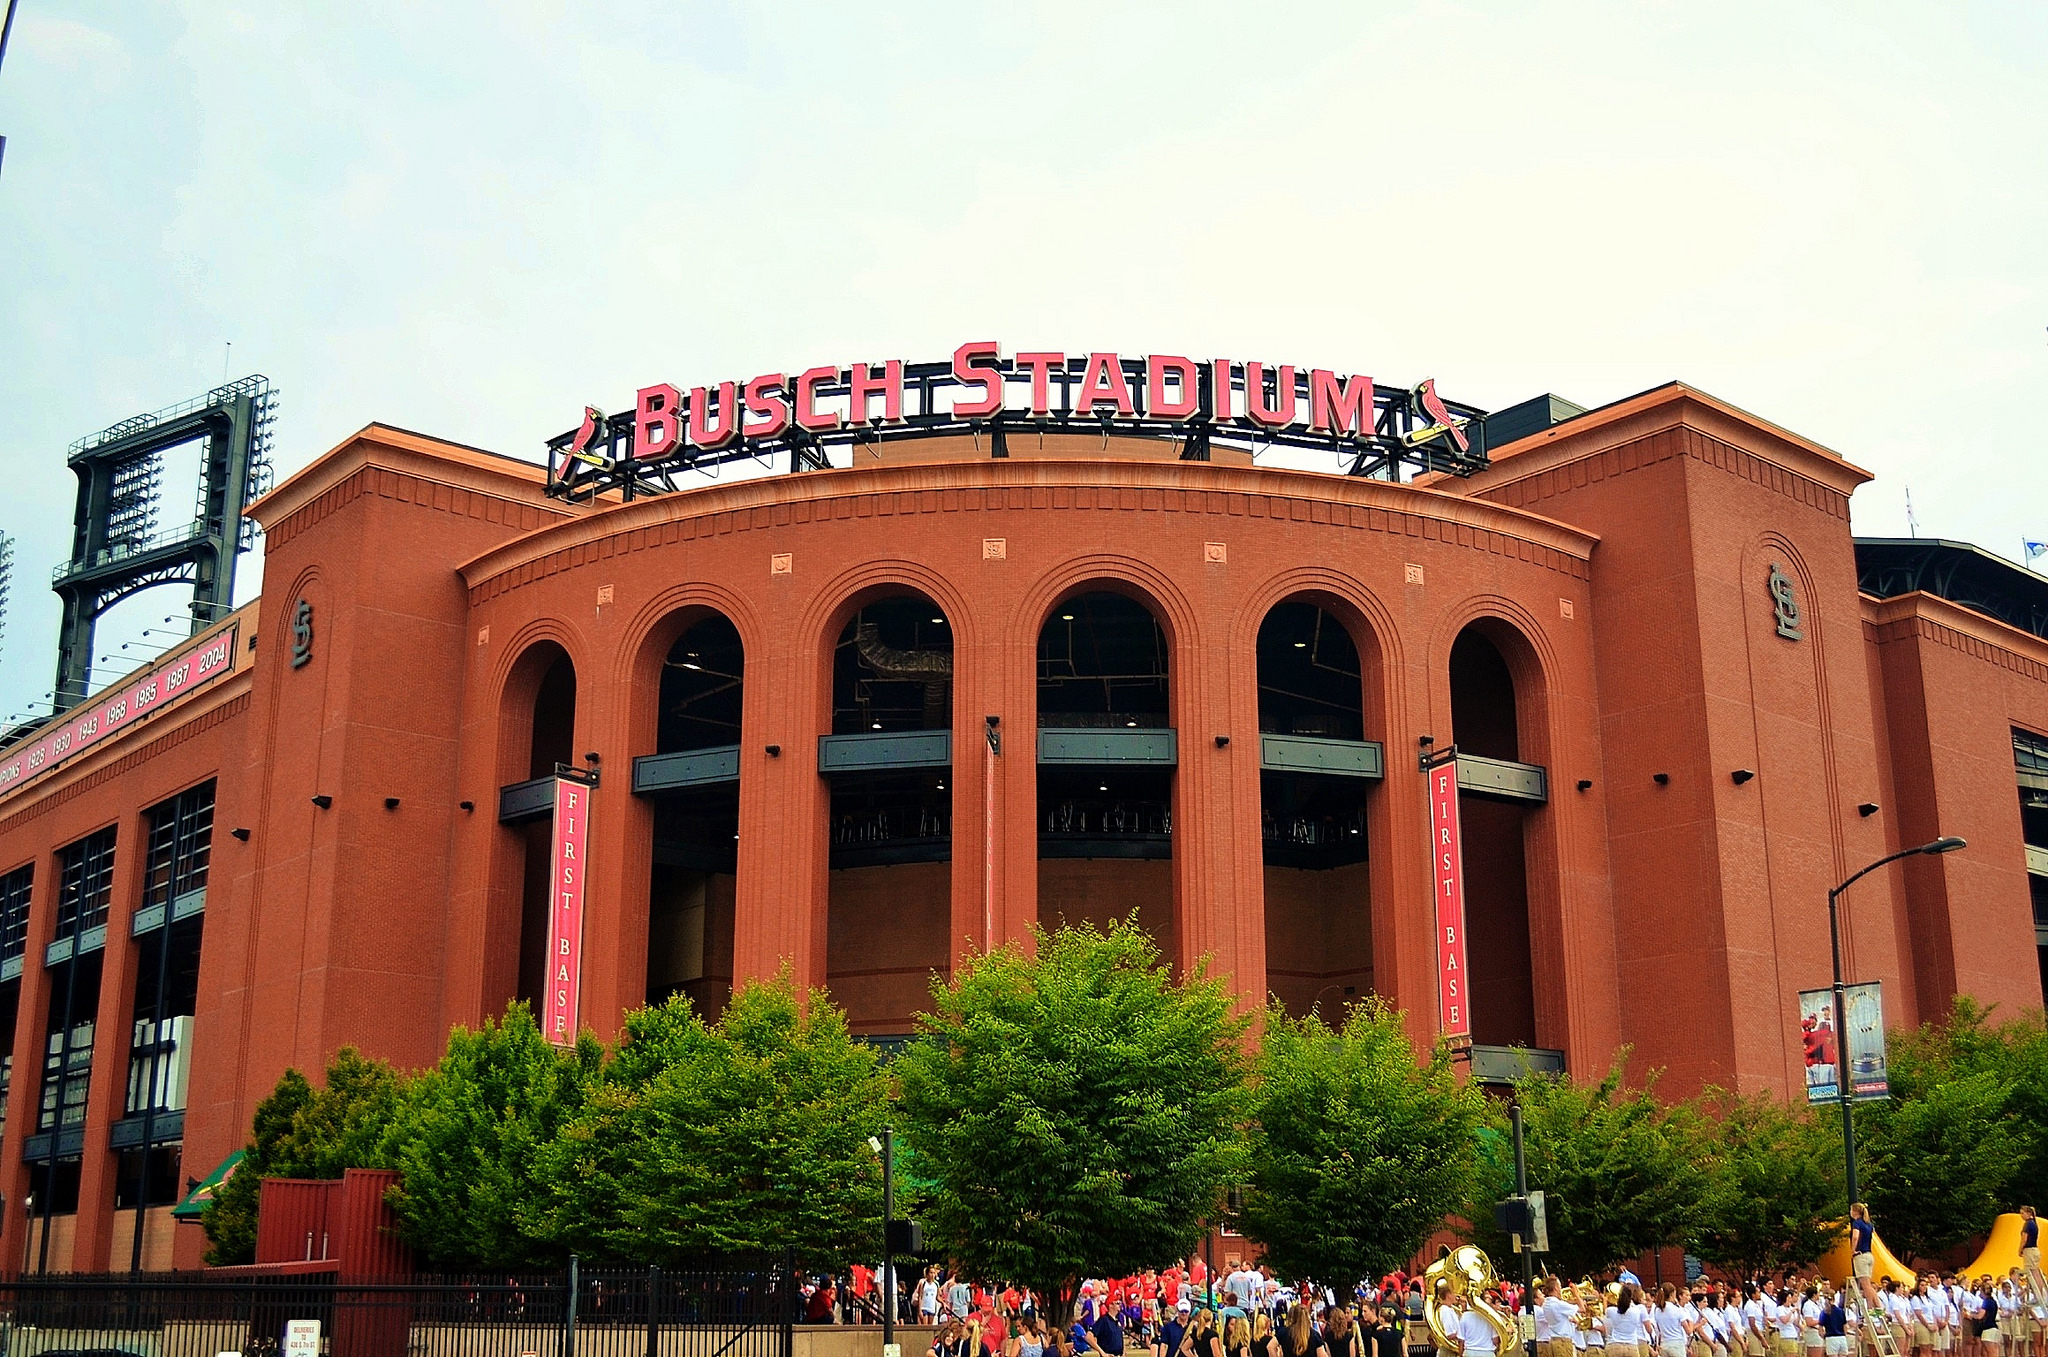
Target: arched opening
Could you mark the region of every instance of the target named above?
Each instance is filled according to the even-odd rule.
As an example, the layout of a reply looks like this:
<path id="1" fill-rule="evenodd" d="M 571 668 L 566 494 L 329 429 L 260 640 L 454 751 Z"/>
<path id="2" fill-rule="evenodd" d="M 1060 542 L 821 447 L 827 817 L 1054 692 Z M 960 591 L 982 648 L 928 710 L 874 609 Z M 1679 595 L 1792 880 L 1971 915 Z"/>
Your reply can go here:
<path id="1" fill-rule="evenodd" d="M 953 630 L 942 610 L 923 594 L 909 592 L 867 600 L 846 620 L 833 649 L 831 735 L 821 747 L 821 771 L 830 779 L 826 984 L 857 1035 L 902 1037 L 911 1031 L 911 1015 L 928 1003 L 930 974 L 947 966 L 950 905 Z"/>
<path id="2" fill-rule="evenodd" d="M 1479 1044 L 1534 1046 L 1537 1040 L 1525 839 L 1530 802 L 1471 789 L 1476 781 L 1460 774 L 1459 811 L 1462 840 L 1472 1035 Z M 1462 764 L 1475 758 L 1513 763 L 1522 758 L 1515 676 L 1490 632 L 1504 624 L 1482 621 L 1466 626 L 1453 644 L 1449 665 L 1453 734 Z"/>
<path id="3" fill-rule="evenodd" d="M 1046 929 L 1085 921 L 1100 925 L 1133 912 L 1170 959 L 1176 955 L 1172 852 L 1172 796 L 1178 744 L 1170 720 L 1170 645 L 1163 626 L 1145 605 L 1120 593 L 1097 590 L 1071 595 L 1052 610 L 1041 627 L 1037 656 L 1039 880 L 1039 922 Z"/>
<path id="4" fill-rule="evenodd" d="M 532 710 L 526 733 L 528 756 L 524 772 L 527 779 L 552 778 L 559 763 L 578 766 L 574 751 L 577 681 L 573 660 L 557 643 L 543 640 L 522 655 L 515 670 L 516 679 L 533 684 Z M 518 827 L 524 853 L 517 967 L 516 995 L 540 1013 L 546 988 L 546 956 L 549 924 L 552 817 L 546 814 L 527 819 Z"/>
<path id="5" fill-rule="evenodd" d="M 736 626 L 722 614 L 708 613 L 681 631 L 665 655 L 660 672 L 654 758 L 636 760 L 634 790 L 649 800 L 653 812 L 645 1001 L 657 1005 L 680 992 L 709 1020 L 721 1014 L 732 990 L 739 799 L 739 758 L 744 690 L 744 649 Z"/>
<path id="6" fill-rule="evenodd" d="M 1381 774 L 1381 749 L 1364 739 L 1363 674 L 1352 635 L 1331 613 L 1311 602 L 1291 599 L 1272 608 L 1261 625 L 1256 648 L 1261 768 L 1261 826 L 1263 846 L 1267 987 L 1293 1015 L 1341 1012 L 1344 1005 L 1373 991 L 1372 917 L 1368 857 L 1367 797 Z"/>

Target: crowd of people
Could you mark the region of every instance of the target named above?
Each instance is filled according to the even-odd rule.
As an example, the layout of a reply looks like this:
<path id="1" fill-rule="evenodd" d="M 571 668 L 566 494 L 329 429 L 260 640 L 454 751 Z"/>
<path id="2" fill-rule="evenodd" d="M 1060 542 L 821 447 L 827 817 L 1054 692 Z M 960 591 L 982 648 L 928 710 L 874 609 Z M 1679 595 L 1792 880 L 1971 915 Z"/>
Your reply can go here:
<path id="1" fill-rule="evenodd" d="M 2021 1264 L 2002 1277 L 1927 1272 L 1908 1283 L 1875 1276 L 1875 1231 L 1861 1203 L 1851 1210 L 1851 1279 L 1847 1287 L 1807 1274 L 1646 1285 L 1629 1270 L 1574 1285 L 1542 1278 L 1525 1308 L 1519 1286 L 1505 1280 L 1475 1296 L 1439 1279 L 1435 1296 L 1426 1296 L 1424 1276 L 1398 1273 L 1341 1289 L 1306 1279 L 1282 1280 L 1267 1267 L 1242 1264 L 1214 1277 L 1198 1257 L 1127 1277 L 1084 1279 L 1071 1303 L 1048 1305 L 1024 1288 L 986 1285 L 937 1266 L 898 1279 L 897 1319 L 936 1330 L 925 1357 L 1314 1357 L 1497 1357 L 1501 1348 L 1532 1340 L 1538 1357 L 1861 1357 L 1861 1350 L 1885 1357 L 2048 1357 L 2048 1282 L 2040 1272 L 2039 1225 L 2032 1207 L 2022 1209 Z M 814 1318 L 875 1322 L 884 1303 L 877 1269 L 855 1268 L 843 1290 L 827 1285 L 811 1298 Z"/>

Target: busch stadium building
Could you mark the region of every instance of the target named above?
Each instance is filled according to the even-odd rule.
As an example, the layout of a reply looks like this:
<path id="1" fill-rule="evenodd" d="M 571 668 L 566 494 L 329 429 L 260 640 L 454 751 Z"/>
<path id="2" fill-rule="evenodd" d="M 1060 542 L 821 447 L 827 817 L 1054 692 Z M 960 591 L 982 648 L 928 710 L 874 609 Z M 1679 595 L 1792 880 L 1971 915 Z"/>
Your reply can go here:
<path id="1" fill-rule="evenodd" d="M 1252 361 L 1027 353 L 967 343 L 949 361 L 837 365 L 684 389 L 657 384 L 547 444 L 547 466 L 373 423 L 269 490 L 254 470 L 247 389 L 208 397 L 211 506 L 185 537 L 107 543 L 136 440 L 190 435 L 176 420 L 132 421 L 73 451 L 81 505 L 58 674 L 61 711 L 0 750 L 0 1022 L 6 1051 L 4 1266 L 87 1271 L 196 1264 L 204 1242 L 175 1204 L 248 1139 L 252 1109 L 288 1065 L 312 1071 L 345 1043 L 411 1068 L 437 1059 L 447 1032 L 527 999 L 548 1032 L 615 1034 L 626 1010 L 679 993 L 715 1013 L 736 981 L 782 972 L 829 991 L 863 1037 L 899 1040 L 957 957 L 1052 925 L 1134 916 L 1178 967 L 1206 958 L 1245 1002 L 1305 1011 L 1377 994 L 1406 1012 L 1413 1037 L 1469 1040 L 1474 1073 L 1604 1069 L 1623 1043 L 1675 1093 L 1709 1082 L 1795 1094 L 1806 1081 L 1801 993 L 1830 984 L 1829 890 L 1884 855 L 1954 835 L 1969 846 L 1876 870 L 1841 897 L 1846 978 L 1880 982 L 1886 1024 L 1920 1023 L 1964 993 L 2012 1012 L 2041 1004 L 2048 919 L 2048 582 L 1960 542 L 1852 539 L 1849 498 L 1869 475 L 1828 449 L 1678 383 L 1589 411 L 1548 395 L 1490 415 L 1418 387 Z M 134 674 L 88 693 L 89 622 L 110 597 L 165 581 L 194 586 L 193 635 Z M 262 596 L 232 611 L 223 587 L 247 524 L 266 535 Z"/>

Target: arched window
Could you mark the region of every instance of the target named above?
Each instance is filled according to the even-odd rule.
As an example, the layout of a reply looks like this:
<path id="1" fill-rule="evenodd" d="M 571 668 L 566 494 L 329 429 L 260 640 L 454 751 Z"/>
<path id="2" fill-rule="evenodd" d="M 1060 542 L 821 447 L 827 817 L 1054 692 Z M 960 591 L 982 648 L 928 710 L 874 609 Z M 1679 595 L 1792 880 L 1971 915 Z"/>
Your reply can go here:
<path id="1" fill-rule="evenodd" d="M 1046 928 L 1085 921 L 1101 924 L 1134 911 L 1168 957 L 1175 956 L 1172 801 L 1177 748 L 1170 720 L 1170 648 L 1165 630 L 1150 608 L 1123 593 L 1095 590 L 1072 594 L 1052 610 L 1041 627 L 1038 646 L 1038 749 L 1039 921 Z"/>
<path id="2" fill-rule="evenodd" d="M 1363 678 L 1357 649 L 1348 630 L 1334 615 L 1312 602 L 1296 599 L 1274 606 L 1260 627 L 1256 655 L 1259 710 L 1267 987 L 1296 1016 L 1314 1009 L 1334 1018 L 1346 1004 L 1373 992 L 1373 945 L 1366 800 L 1378 782 L 1381 751 L 1364 740 Z"/>

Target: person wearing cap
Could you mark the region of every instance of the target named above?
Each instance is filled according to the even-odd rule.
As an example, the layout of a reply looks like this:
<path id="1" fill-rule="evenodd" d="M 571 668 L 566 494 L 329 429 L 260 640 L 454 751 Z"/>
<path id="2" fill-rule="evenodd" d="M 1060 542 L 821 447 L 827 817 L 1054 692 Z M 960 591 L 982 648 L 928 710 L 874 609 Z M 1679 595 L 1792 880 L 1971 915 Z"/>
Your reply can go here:
<path id="1" fill-rule="evenodd" d="M 1187 1331 L 1190 1310 L 1187 1302 L 1181 1301 L 1163 1312 L 1163 1320 L 1156 1331 L 1151 1347 L 1152 1357 L 1179 1357 Z"/>

